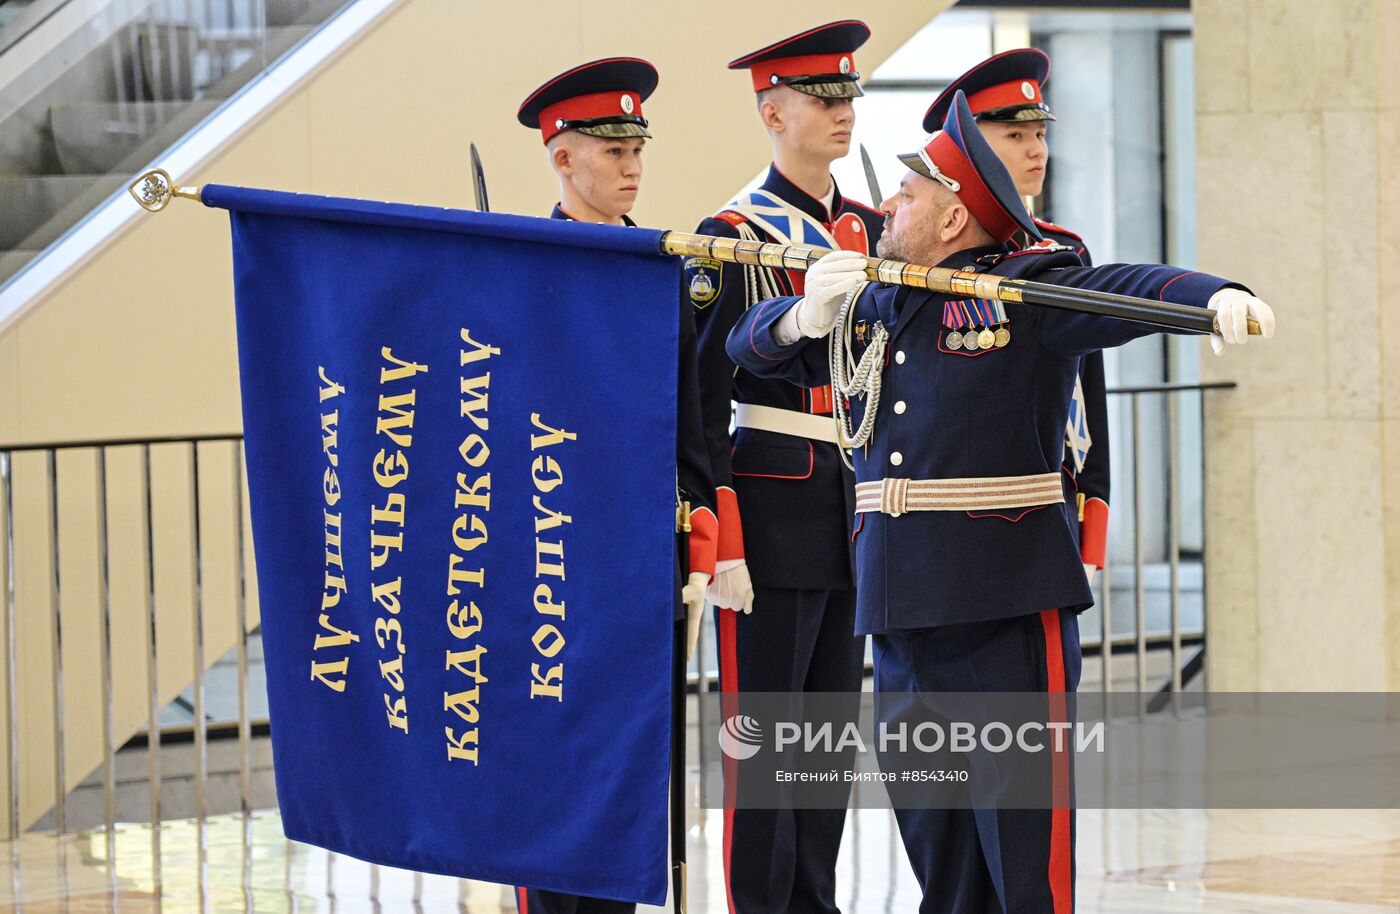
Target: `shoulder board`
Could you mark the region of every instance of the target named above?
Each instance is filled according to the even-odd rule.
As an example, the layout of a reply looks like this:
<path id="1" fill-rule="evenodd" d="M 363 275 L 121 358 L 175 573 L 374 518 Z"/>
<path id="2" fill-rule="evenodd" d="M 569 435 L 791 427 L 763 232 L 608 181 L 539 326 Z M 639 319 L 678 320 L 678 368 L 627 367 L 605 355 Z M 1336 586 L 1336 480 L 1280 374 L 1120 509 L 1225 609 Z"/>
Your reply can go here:
<path id="1" fill-rule="evenodd" d="M 990 267 L 998 263 L 1015 258 L 1044 255 L 1065 252 L 1073 253 L 1073 249 L 1065 245 L 1059 244 L 1053 241 L 1045 240 L 1025 249 L 989 255 L 978 258 L 977 263 Z"/>
<path id="2" fill-rule="evenodd" d="M 1043 230 L 1049 230 L 1066 236 L 1082 243 L 1084 240 L 1080 235 L 1062 226 L 1037 218 L 1035 220 L 1036 225 Z"/>
<path id="3" fill-rule="evenodd" d="M 1040 255 L 1067 251 L 1073 253 L 1073 248 L 1048 239 L 1027 248 L 1005 254 L 1005 258 L 1033 255 Z"/>
<path id="4" fill-rule="evenodd" d="M 715 214 L 713 218 L 726 222 L 736 227 L 747 222 L 747 218 L 741 214 L 733 211 L 726 210 Z"/>

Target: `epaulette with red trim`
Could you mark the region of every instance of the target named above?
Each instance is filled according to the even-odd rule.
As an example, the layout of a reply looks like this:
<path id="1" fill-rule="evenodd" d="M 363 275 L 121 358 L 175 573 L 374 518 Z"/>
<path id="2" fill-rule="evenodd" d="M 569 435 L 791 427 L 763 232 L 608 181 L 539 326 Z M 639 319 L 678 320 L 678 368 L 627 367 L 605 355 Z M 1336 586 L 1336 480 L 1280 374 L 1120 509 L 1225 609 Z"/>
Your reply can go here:
<path id="1" fill-rule="evenodd" d="M 1042 219 L 1035 218 L 1036 225 L 1043 230 L 1049 230 L 1069 237 L 1083 244 L 1085 240 L 1077 233 L 1064 227 Z"/>
<path id="2" fill-rule="evenodd" d="M 990 267 L 1004 260 L 1032 255 L 1041 255 L 1062 252 L 1074 253 L 1072 248 L 1049 239 L 1045 239 L 1027 248 L 987 255 L 977 258 L 976 262 L 986 267 Z"/>

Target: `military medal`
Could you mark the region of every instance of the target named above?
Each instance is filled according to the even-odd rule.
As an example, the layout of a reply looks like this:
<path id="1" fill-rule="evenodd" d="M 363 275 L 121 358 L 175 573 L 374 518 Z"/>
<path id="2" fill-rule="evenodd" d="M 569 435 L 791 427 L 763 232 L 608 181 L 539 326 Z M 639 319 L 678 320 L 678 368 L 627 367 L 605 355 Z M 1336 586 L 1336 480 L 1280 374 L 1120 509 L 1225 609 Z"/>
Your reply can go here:
<path id="1" fill-rule="evenodd" d="M 960 301 L 956 304 L 956 312 L 959 316 L 959 329 L 966 328 L 962 333 L 961 344 L 966 351 L 976 351 L 979 347 L 977 330 L 974 319 L 966 301 Z"/>
<path id="2" fill-rule="evenodd" d="M 989 333 L 989 339 L 983 343 L 984 348 L 996 347 L 1003 348 L 1009 344 L 1011 336 L 1008 325 L 1009 320 L 1002 302 L 995 300 L 990 300 L 985 302 L 986 307 L 989 311 L 989 323 L 995 325 L 994 332 Z"/>
<path id="3" fill-rule="evenodd" d="M 952 302 L 945 302 L 944 309 L 944 326 L 951 329 L 943 340 L 944 347 L 952 352 L 962 348 L 965 338 L 962 330 L 968 324 L 960 309 L 960 303 Z"/>
<path id="4" fill-rule="evenodd" d="M 990 328 L 994 321 L 989 302 L 985 300 L 975 300 L 972 305 L 976 312 L 980 329 L 977 335 L 977 348 L 984 350 L 993 348 L 995 341 L 995 335 Z"/>

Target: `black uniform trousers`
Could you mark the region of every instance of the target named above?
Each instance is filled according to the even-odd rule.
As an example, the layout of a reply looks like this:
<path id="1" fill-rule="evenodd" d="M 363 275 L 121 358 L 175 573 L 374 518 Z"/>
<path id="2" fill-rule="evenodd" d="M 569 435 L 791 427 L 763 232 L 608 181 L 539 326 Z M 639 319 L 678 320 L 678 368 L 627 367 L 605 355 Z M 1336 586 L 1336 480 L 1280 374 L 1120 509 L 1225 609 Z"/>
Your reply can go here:
<path id="1" fill-rule="evenodd" d="M 898 787 L 890 788 L 901 836 L 924 896 L 918 914 L 1072 914 L 1074 907 L 1074 816 L 1072 802 L 1072 752 L 1048 753 L 1032 773 L 1055 791 L 1052 809 L 953 808 L 900 808 Z M 877 714 L 889 732 L 898 728 L 902 715 L 921 702 L 901 697 L 906 693 L 1049 692 L 1047 706 L 1053 719 L 1069 720 L 1064 701 L 1054 698 L 1076 690 L 1082 666 L 1076 613 L 1050 609 L 1039 614 L 873 636 Z M 914 710 L 926 719 L 928 704 Z"/>
<path id="2" fill-rule="evenodd" d="M 755 586 L 754 607 L 751 614 L 716 608 L 721 686 L 726 695 L 725 714 L 730 715 L 734 699 L 742 713 L 744 692 L 781 693 L 822 692 L 852 694 L 854 720 L 864 668 L 864 638 L 854 636 L 855 590 L 795 590 Z M 730 914 L 836 914 L 834 871 L 846 817 L 846 809 L 726 809 L 723 853 Z M 725 770 L 726 777 L 735 777 L 733 768 Z"/>

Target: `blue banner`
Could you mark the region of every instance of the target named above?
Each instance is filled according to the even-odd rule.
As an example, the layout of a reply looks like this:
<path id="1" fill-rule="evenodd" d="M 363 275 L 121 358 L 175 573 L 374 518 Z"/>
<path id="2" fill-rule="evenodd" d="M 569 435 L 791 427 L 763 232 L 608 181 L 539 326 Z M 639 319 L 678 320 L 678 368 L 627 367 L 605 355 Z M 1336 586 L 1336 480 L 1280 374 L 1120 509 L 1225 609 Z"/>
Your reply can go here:
<path id="1" fill-rule="evenodd" d="M 209 186 L 203 201 L 231 211 L 244 425 L 278 795 L 288 837 L 388 866 L 659 905 L 667 895 L 667 813 L 674 581 L 676 354 L 680 287 L 677 261 L 659 255 L 657 231 Z"/>

